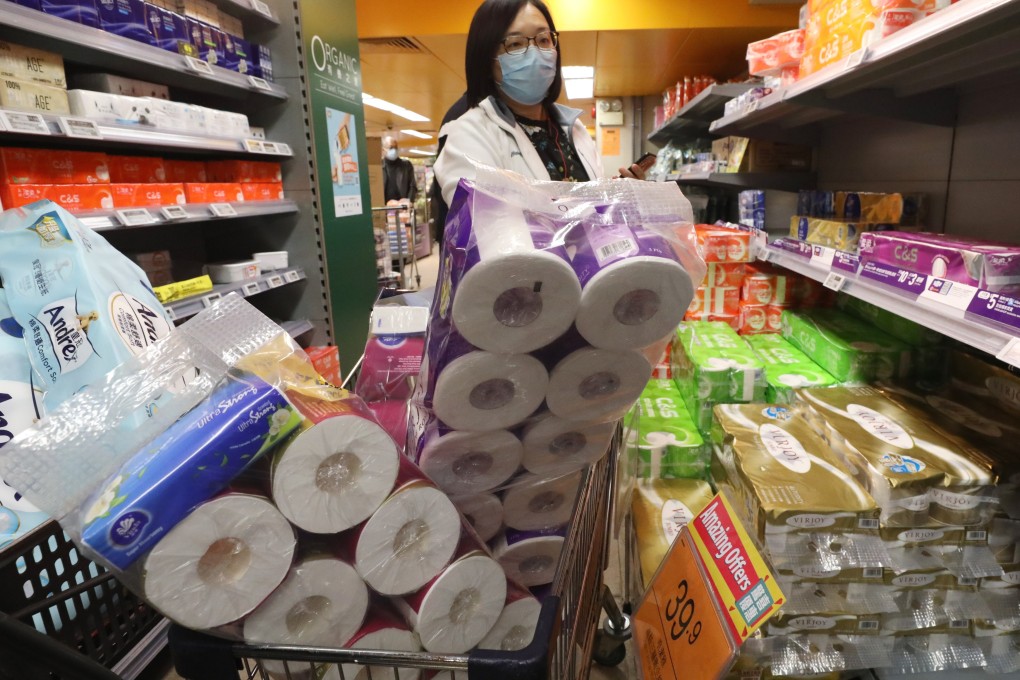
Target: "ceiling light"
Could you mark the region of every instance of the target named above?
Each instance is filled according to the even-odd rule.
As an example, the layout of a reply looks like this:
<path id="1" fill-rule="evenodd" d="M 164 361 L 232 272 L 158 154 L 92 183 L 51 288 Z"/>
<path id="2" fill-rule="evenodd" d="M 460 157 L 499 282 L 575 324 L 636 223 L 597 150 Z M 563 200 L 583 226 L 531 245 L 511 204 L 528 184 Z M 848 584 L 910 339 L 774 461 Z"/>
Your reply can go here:
<path id="1" fill-rule="evenodd" d="M 594 78 L 583 78 L 581 79 L 564 79 L 564 84 L 568 99 L 589 99 L 594 97 Z"/>
<path id="2" fill-rule="evenodd" d="M 399 131 L 403 134 L 422 139 L 430 139 L 434 138 L 431 135 L 420 132 L 420 131 L 408 129 L 404 129 Z"/>
<path id="3" fill-rule="evenodd" d="M 594 66 L 563 66 L 561 69 L 562 75 L 564 79 L 594 78 Z"/>
<path id="4" fill-rule="evenodd" d="M 435 151 L 424 150 L 422 149 L 413 148 L 406 150 L 410 153 L 426 156 L 430 156 L 437 155 Z"/>
<path id="5" fill-rule="evenodd" d="M 378 98 L 363 92 L 363 104 L 387 111 L 413 122 L 429 122 L 429 118 L 405 108 L 382 99 Z"/>

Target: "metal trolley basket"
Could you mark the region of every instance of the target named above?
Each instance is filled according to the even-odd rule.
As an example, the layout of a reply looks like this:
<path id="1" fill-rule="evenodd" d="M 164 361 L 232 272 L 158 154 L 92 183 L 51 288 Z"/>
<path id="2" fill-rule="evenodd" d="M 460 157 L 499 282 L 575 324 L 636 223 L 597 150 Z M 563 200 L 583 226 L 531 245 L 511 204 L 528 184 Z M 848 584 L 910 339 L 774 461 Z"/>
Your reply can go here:
<path id="1" fill-rule="evenodd" d="M 296 680 L 315 677 L 316 669 L 325 664 L 358 664 L 384 667 L 386 671 L 373 673 L 368 667 L 367 680 L 399 680 L 401 670 L 434 671 L 441 680 L 492 680 L 587 679 L 603 602 L 603 575 L 607 561 L 616 477 L 617 438 L 609 454 L 587 470 L 578 496 L 551 594 L 543 602 L 535 637 L 529 646 L 520 651 L 476 650 L 464 655 L 370 651 L 233 643 L 172 625 L 169 638 L 177 672 L 187 680 L 223 680 L 237 678 L 239 663 L 248 679 L 270 679 L 263 662 L 269 660 L 284 662 L 284 678 Z M 338 666 L 340 680 L 353 680 Z"/>

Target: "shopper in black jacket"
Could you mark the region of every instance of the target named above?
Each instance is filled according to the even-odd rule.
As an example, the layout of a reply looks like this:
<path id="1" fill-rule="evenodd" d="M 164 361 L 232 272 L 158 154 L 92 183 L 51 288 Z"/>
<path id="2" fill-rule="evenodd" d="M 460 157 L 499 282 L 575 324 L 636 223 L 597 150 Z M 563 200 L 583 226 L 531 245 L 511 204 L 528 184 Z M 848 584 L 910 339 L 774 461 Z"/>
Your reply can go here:
<path id="1" fill-rule="evenodd" d="M 387 203 L 392 200 L 409 199 L 413 205 L 417 194 L 414 167 L 410 161 L 399 157 L 397 141 L 391 136 L 387 136 L 382 139 L 383 160 L 384 199 Z"/>

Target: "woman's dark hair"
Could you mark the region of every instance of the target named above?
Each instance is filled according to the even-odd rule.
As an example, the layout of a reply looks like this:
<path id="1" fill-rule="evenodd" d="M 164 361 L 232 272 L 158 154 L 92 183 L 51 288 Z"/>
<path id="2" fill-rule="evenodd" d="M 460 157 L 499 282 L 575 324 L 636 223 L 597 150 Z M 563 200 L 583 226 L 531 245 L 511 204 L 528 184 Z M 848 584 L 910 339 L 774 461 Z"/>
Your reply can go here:
<path id="1" fill-rule="evenodd" d="M 465 72 L 467 83 L 467 100 L 469 107 L 475 107 L 490 96 L 497 95 L 498 89 L 493 76 L 493 59 L 507 31 L 523 7 L 530 4 L 537 8 L 545 18 L 551 31 L 557 31 L 551 15 L 543 0 L 485 0 L 475 13 L 470 26 L 466 46 Z M 557 47 L 556 75 L 543 102 L 548 106 L 557 100 L 561 92 L 562 84 L 560 51 Z"/>

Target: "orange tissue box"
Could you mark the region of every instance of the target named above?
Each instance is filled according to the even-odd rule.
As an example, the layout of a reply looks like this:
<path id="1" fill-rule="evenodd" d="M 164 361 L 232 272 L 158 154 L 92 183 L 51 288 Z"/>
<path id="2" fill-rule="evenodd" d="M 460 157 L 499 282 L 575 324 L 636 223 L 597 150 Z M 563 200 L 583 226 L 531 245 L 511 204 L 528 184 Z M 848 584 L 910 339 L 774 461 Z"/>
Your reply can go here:
<path id="1" fill-rule="evenodd" d="M 50 200 L 71 212 L 79 212 L 101 210 L 112 210 L 115 206 L 110 185 L 62 185 L 4 184 L 0 190 L 3 206 L 7 208 L 20 207 L 44 199 Z"/>
<path id="2" fill-rule="evenodd" d="M 241 187 L 245 201 L 272 201 L 283 200 L 284 194 L 282 183 L 243 183 Z"/>
<path id="3" fill-rule="evenodd" d="M 715 262 L 707 264 L 707 273 L 702 285 L 705 287 L 739 287 L 741 284 L 745 275 L 746 265 L 743 263 L 724 263 Z"/>
<path id="4" fill-rule="evenodd" d="M 0 182 L 8 184 L 109 184 L 110 177 L 106 154 L 95 152 L 62 151 L 39 149 L 11 148 L 0 148 Z"/>
<path id="5" fill-rule="evenodd" d="M 738 333 L 746 335 L 773 332 L 768 329 L 768 305 L 749 304 L 742 301 L 739 311 L 739 320 Z"/>
<path id="6" fill-rule="evenodd" d="M 119 209 L 130 208 L 142 208 L 179 205 L 185 205 L 184 185 L 176 183 L 156 183 L 150 184 L 126 183 L 110 185 L 113 191 L 115 207 Z"/>
<path id="7" fill-rule="evenodd" d="M 135 156 L 122 156 L 110 155 L 108 161 L 110 180 L 114 183 L 164 183 L 168 181 L 164 165 L 164 161 L 160 158 Z"/>
<path id="8" fill-rule="evenodd" d="M 245 197 L 239 184 L 224 182 L 220 183 L 189 183 L 184 185 L 187 203 L 218 203 L 243 202 Z"/>
<path id="9" fill-rule="evenodd" d="M 772 333 L 778 333 L 782 331 L 781 321 L 782 313 L 791 307 L 785 305 L 771 304 L 766 307 L 766 324 L 767 332 Z"/>
<path id="10" fill-rule="evenodd" d="M 165 160 L 164 164 L 167 180 L 171 182 L 190 183 L 208 182 L 208 175 L 205 161 L 193 161 Z"/>
<path id="11" fill-rule="evenodd" d="M 206 163 L 210 182 L 262 183 L 277 183 L 282 182 L 282 173 L 280 163 L 257 161 L 231 160 L 227 161 L 213 161 Z"/>
<path id="12" fill-rule="evenodd" d="M 687 321 L 704 321 L 721 322 L 726 323 L 732 327 L 735 331 L 739 331 L 740 323 L 739 314 L 719 314 L 707 312 L 688 312 L 684 318 Z"/>
<path id="13" fill-rule="evenodd" d="M 776 282 L 776 275 L 770 273 L 757 271 L 749 274 L 744 279 L 741 291 L 741 296 L 742 304 L 757 305 L 766 305 L 772 302 L 775 294 Z"/>
<path id="14" fill-rule="evenodd" d="M 692 312 L 704 312 L 718 314 L 738 314 L 740 302 L 740 288 L 701 287 L 696 290 L 691 304 L 687 311 Z"/>
<path id="15" fill-rule="evenodd" d="M 750 75 L 780 75 L 784 68 L 789 68 L 799 65 L 804 53 L 805 43 L 805 29 L 794 29 L 748 45 L 747 57 Z"/>
<path id="16" fill-rule="evenodd" d="M 750 232 L 709 225 L 695 225 L 699 249 L 706 263 L 719 262 L 744 263 L 751 261 Z"/>

